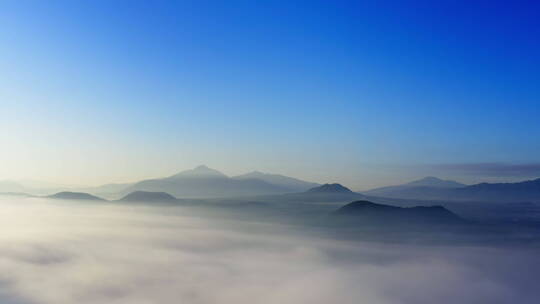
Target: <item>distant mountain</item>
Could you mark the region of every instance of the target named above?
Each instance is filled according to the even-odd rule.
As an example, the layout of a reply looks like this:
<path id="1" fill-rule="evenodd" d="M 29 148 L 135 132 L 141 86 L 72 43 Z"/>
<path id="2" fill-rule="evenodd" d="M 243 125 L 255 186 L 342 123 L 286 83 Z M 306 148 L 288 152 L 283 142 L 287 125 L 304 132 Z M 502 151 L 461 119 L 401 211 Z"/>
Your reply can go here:
<path id="1" fill-rule="evenodd" d="M 293 192 L 302 192 L 307 190 L 311 188 L 319 186 L 319 184 L 305 181 L 298 179 L 277 174 L 271 174 L 255 171 L 234 177 L 231 178 L 238 180 L 255 179 L 261 180 L 274 185 L 289 189 Z"/>
<path id="2" fill-rule="evenodd" d="M 489 201 L 529 201 L 540 202 L 540 178 L 537 179 L 514 183 L 481 183 L 461 188 L 455 189 L 450 193 L 444 193 L 445 196 L 450 195 L 459 199 L 465 199 Z"/>
<path id="3" fill-rule="evenodd" d="M 353 191 L 352 191 L 346 187 L 342 186 L 343 185 L 336 183 L 332 183 L 334 184 L 326 184 L 312 188 L 307 191 L 309 193 L 353 193 Z"/>
<path id="4" fill-rule="evenodd" d="M 162 192 L 156 192 L 138 191 L 130 193 L 121 199 L 119 201 L 142 202 L 174 202 L 178 199 L 168 193 Z"/>
<path id="5" fill-rule="evenodd" d="M 60 192 L 52 195 L 46 196 L 49 198 L 56 199 L 77 200 L 84 200 L 101 201 L 105 201 L 105 200 L 96 196 L 94 196 L 90 194 L 81 192 L 69 192 L 65 191 L 67 192 Z"/>
<path id="6" fill-rule="evenodd" d="M 22 197 L 32 197 L 32 195 L 26 193 L 18 192 L 0 192 L 0 196 L 5 196 Z"/>
<path id="7" fill-rule="evenodd" d="M 31 195 L 42 196 L 49 195 L 64 191 L 68 191 L 85 192 L 87 191 L 80 191 L 68 188 L 70 186 L 65 186 L 60 184 L 54 183 L 45 182 L 33 180 L 21 180 L 17 181 L 0 181 L 0 192 L 5 192 L 26 193 Z"/>
<path id="8" fill-rule="evenodd" d="M 178 179 L 187 178 L 222 178 L 227 180 L 228 176 L 217 170 L 209 168 L 208 167 L 204 165 L 200 165 L 193 169 L 180 172 L 168 178 L 171 178 L 169 179 L 180 178 Z"/>
<path id="9" fill-rule="evenodd" d="M 416 180 L 402 185 L 390 186 L 372 189 L 361 193 L 368 195 L 396 198 L 417 198 L 425 193 L 438 192 L 439 189 L 448 189 L 465 187 L 466 185 L 450 180 L 444 180 L 434 177 L 426 177 L 419 180 Z"/>
<path id="10" fill-rule="evenodd" d="M 514 183 L 483 183 L 455 188 L 427 187 L 405 187 L 388 189 L 389 187 L 376 189 L 364 192 L 364 194 L 368 195 L 392 198 L 414 199 L 433 200 L 468 201 L 482 201 L 505 202 L 521 202 L 525 201 L 540 202 L 540 178 L 538 179 Z"/>
<path id="11" fill-rule="evenodd" d="M 4 181 L 0 181 L 0 192 L 8 192 L 17 193 L 26 192 L 27 188 L 22 185 L 16 182 L 12 181 L 6 181 L 8 180 Z"/>
<path id="12" fill-rule="evenodd" d="M 440 179 L 436 177 L 429 176 L 424 178 L 407 183 L 405 186 L 418 187 L 425 187 L 448 188 L 457 188 L 466 186 L 467 185 L 451 180 L 446 180 Z"/>
<path id="13" fill-rule="evenodd" d="M 123 191 L 124 194 L 136 191 L 165 192 L 180 198 L 207 198 L 224 197 L 247 196 L 289 193 L 294 191 L 286 187 L 269 183 L 263 180 L 255 178 L 249 178 L 241 179 L 231 178 L 216 170 L 203 166 L 199 166 L 191 170 L 184 171 L 166 178 L 146 180 L 136 183 Z"/>
<path id="14" fill-rule="evenodd" d="M 392 225 L 397 224 L 401 225 L 405 224 L 409 225 L 422 224 L 455 224 L 464 223 L 465 221 L 452 212 L 441 206 L 422 206 L 405 208 L 388 205 L 379 204 L 368 201 L 357 201 L 348 204 L 335 211 L 334 215 L 341 217 L 354 218 L 354 220 L 360 220 L 365 223 L 370 224 Z"/>

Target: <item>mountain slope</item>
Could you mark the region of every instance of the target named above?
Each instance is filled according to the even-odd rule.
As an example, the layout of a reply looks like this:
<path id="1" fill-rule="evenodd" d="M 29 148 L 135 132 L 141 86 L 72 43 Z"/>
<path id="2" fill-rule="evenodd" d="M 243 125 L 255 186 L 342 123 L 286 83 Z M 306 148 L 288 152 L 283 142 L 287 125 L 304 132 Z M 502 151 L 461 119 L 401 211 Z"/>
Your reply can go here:
<path id="1" fill-rule="evenodd" d="M 367 195 L 394 198 L 407 198 L 412 199 L 437 197 L 439 193 L 446 192 L 443 190 L 465 187 L 466 185 L 450 180 L 444 180 L 434 177 L 427 177 L 400 185 L 377 188 L 361 192 Z"/>
<path id="2" fill-rule="evenodd" d="M 453 190 L 450 195 L 459 199 L 485 200 L 502 201 L 529 201 L 540 202 L 540 178 L 537 179 L 514 183 L 481 183 Z"/>
<path id="3" fill-rule="evenodd" d="M 332 183 L 334 184 L 326 184 L 312 188 L 307 191 L 309 193 L 353 193 L 353 191 L 352 191 L 346 187 L 342 186 L 343 185 L 336 183 Z"/>
<path id="4" fill-rule="evenodd" d="M 226 175 L 217 170 L 209 168 L 208 167 L 204 165 L 199 165 L 201 166 L 198 166 L 193 169 L 183 171 L 169 177 L 169 179 L 173 179 L 192 178 L 224 178 L 224 179 L 228 178 Z"/>
<path id="5" fill-rule="evenodd" d="M 376 189 L 364 192 L 364 194 L 368 195 L 392 198 L 433 200 L 472 201 L 514 202 L 525 201 L 540 202 L 540 178 L 538 179 L 514 183 L 483 183 L 456 188 L 418 187 L 400 187 L 396 188 L 388 187 Z"/>
<path id="6" fill-rule="evenodd" d="M 347 188 L 339 184 L 325 184 L 320 186 L 312 188 L 305 192 L 291 193 L 266 197 L 264 199 L 268 201 L 274 201 L 288 203 L 302 202 L 303 203 L 345 203 L 354 200 L 365 199 L 365 195 L 354 192 Z"/>
<path id="7" fill-rule="evenodd" d="M 254 171 L 246 174 L 231 177 L 234 179 L 240 180 L 251 179 L 258 179 L 274 185 L 290 189 L 293 192 L 302 192 L 307 190 L 311 188 L 319 186 L 319 184 L 305 181 L 298 179 L 282 175 L 276 174 L 271 174 Z"/>
<path id="8" fill-rule="evenodd" d="M 120 201 L 141 202 L 174 202 L 178 200 L 175 197 L 167 193 L 163 192 L 153 192 L 139 191 L 135 191 L 123 197 Z"/>
<path id="9" fill-rule="evenodd" d="M 405 184 L 392 186 L 383 187 L 377 188 L 361 192 L 367 195 L 390 197 L 403 198 L 416 198 L 417 193 L 421 194 L 425 191 L 430 191 L 433 189 L 445 189 L 458 188 L 466 186 L 466 185 L 453 181 L 449 180 L 444 180 L 434 177 L 426 177 L 419 180 L 416 180 Z"/>

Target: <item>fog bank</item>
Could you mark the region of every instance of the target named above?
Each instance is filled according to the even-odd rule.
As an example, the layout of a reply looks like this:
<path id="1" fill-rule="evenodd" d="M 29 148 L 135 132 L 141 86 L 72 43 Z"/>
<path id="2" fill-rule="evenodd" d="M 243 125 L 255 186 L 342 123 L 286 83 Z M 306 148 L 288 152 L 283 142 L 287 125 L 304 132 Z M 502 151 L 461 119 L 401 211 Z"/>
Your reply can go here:
<path id="1" fill-rule="evenodd" d="M 143 207 L 115 206 L 49 201 L 45 199 L 0 198 L 0 221 L 2 225 L 0 236 L 0 302 L 9 304 L 36 303 L 59 304 L 120 303 L 124 304 L 161 303 L 183 303 L 204 304 L 211 303 L 260 304 L 337 303 L 409 303 L 413 304 L 454 303 L 536 303 L 539 295 L 536 285 L 540 276 L 539 250 L 530 248 L 500 248 L 452 246 L 418 246 L 335 240 L 311 234 L 306 235 L 293 226 L 221 219 L 192 214 L 187 207 Z"/>

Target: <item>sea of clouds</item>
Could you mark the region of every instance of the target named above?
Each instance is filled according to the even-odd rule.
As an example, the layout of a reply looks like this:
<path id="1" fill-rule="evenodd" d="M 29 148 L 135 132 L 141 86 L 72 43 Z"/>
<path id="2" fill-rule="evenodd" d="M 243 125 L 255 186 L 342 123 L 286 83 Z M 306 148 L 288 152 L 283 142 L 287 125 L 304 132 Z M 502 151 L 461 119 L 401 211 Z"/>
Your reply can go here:
<path id="1" fill-rule="evenodd" d="M 540 251 L 533 248 L 504 248 L 461 246 L 434 246 L 385 244 L 370 242 L 338 240 L 302 232 L 294 226 L 233 220 L 195 215 L 186 207 L 137 207 L 50 201 L 43 199 L 0 198 L 0 304 L 40 303 L 57 304 L 121 303 L 126 304 L 173 303 L 296 304 L 361 303 L 378 304 L 401 303 L 421 304 L 468 303 L 482 304 L 511 303 L 539 303 Z"/>

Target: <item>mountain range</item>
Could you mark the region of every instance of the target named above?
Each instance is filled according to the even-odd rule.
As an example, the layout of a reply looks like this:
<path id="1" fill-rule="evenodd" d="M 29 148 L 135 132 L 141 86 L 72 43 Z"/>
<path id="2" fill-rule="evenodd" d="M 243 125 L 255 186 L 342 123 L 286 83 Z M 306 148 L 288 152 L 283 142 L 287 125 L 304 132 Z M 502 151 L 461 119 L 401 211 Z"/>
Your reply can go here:
<path id="1" fill-rule="evenodd" d="M 94 187 L 73 187 L 34 182 L 30 184 L 25 182 L 5 181 L 0 181 L 0 193 L 25 193 L 33 195 L 50 195 L 60 192 L 83 192 L 111 199 L 117 199 L 135 191 L 160 192 L 166 192 L 178 197 L 187 198 L 210 198 L 267 195 L 302 192 L 319 185 L 319 184 L 277 174 L 264 173 L 257 171 L 230 177 L 214 169 L 202 165 L 192 169 L 184 171 L 165 178 L 149 179 L 133 183 L 107 184 Z"/>
<path id="2" fill-rule="evenodd" d="M 184 199 L 185 197 L 180 199 L 166 192 L 160 191 L 135 190 L 126 194 L 120 199 L 109 201 L 124 202 L 162 203 L 179 203 L 209 201 L 214 201 L 227 202 L 236 201 L 244 203 L 250 201 L 277 203 L 281 202 L 292 203 L 296 202 L 313 203 L 326 203 L 349 202 L 356 199 L 363 199 L 364 195 L 354 192 L 347 188 L 339 184 L 324 184 L 307 190 L 303 192 L 280 194 L 276 194 L 257 196 L 238 197 L 234 198 L 220 197 L 218 198 L 204 197 L 206 200 L 199 198 Z M 45 196 L 47 198 L 73 200 L 99 200 L 104 201 L 106 200 L 88 193 L 80 192 L 71 192 L 65 191 Z M 194 174 L 191 169 L 188 175 Z M 211 172 L 205 169 L 207 172 Z"/>
<path id="3" fill-rule="evenodd" d="M 186 198 L 207 198 L 248 196 L 280 194 L 304 191 L 319 184 L 307 182 L 297 179 L 275 174 L 267 174 L 259 172 L 254 172 L 234 177 L 230 177 L 214 169 L 202 165 L 190 170 L 184 171 L 166 178 L 145 180 L 129 186 L 121 192 L 126 193 L 137 191 L 166 192 L 177 197 Z"/>
<path id="4" fill-rule="evenodd" d="M 118 199 L 132 192 L 140 191 L 153 192 L 165 192 L 179 198 L 226 198 L 277 195 L 287 195 L 287 200 L 295 197 L 300 201 L 340 201 L 370 197 L 402 199 L 458 201 L 528 202 L 540 202 L 540 179 L 513 183 L 483 183 L 472 185 L 467 185 L 451 180 L 445 180 L 434 177 L 427 177 L 404 184 L 373 189 L 358 193 L 350 190 L 338 184 L 327 184 L 323 185 L 277 174 L 262 173 L 257 171 L 230 177 L 216 170 L 203 165 L 192 169 L 180 172 L 169 177 L 143 180 L 135 183 L 117 184 L 108 184 L 96 187 L 52 188 L 32 188 L 25 184 L 12 181 L 0 181 L 0 193 L 23 193 L 40 196 L 49 195 L 60 192 L 83 192 L 109 199 Z M 56 187 L 60 185 L 50 185 Z"/>

